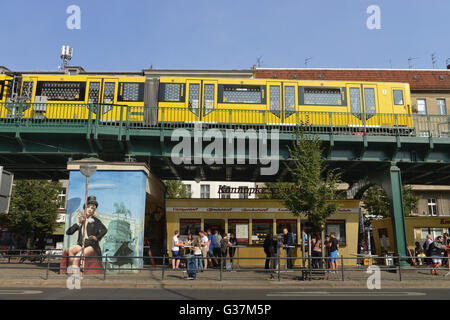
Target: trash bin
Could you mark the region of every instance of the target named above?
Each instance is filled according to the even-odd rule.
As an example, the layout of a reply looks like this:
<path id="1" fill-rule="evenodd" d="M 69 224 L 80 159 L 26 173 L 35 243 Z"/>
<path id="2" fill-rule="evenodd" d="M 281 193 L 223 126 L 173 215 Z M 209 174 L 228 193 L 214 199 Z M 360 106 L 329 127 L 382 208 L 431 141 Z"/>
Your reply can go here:
<path id="1" fill-rule="evenodd" d="M 186 260 L 187 276 L 190 278 L 196 279 L 197 269 L 196 260 L 195 262 L 196 257 L 193 255 L 185 255 L 184 257 Z"/>
<path id="2" fill-rule="evenodd" d="M 393 254 L 385 254 L 385 265 L 388 266 L 393 266 L 394 264 Z"/>

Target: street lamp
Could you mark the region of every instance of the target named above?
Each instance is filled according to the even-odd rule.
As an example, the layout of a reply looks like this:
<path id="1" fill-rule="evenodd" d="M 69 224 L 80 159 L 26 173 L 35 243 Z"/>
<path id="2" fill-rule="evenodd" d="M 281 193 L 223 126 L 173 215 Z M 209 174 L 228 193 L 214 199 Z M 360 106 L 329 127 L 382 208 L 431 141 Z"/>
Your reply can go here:
<path id="1" fill-rule="evenodd" d="M 85 242 L 85 238 L 87 223 L 87 207 L 88 191 L 88 187 L 90 176 L 91 176 L 97 171 L 97 167 L 95 166 L 83 165 L 80 166 L 80 171 L 86 178 L 85 194 L 84 215 L 84 220 L 82 232 L 82 240 L 83 238 L 82 246 L 82 250 L 80 262 L 80 267 L 82 266 L 83 268 L 83 272 L 82 270 L 81 275 L 83 278 L 84 269 L 84 254 Z"/>

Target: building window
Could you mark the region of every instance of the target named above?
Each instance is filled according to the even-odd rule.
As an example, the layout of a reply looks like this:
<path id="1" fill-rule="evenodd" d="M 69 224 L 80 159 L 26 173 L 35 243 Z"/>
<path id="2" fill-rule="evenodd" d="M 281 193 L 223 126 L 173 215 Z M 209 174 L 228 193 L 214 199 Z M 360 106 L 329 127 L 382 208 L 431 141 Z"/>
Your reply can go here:
<path id="1" fill-rule="evenodd" d="M 248 199 L 249 188 L 246 186 L 240 186 L 239 189 L 239 199 Z"/>
<path id="2" fill-rule="evenodd" d="M 433 216 L 437 216 L 438 214 L 437 202 L 436 199 L 432 198 L 428 199 L 428 211 L 429 215 Z"/>
<path id="3" fill-rule="evenodd" d="M 439 115 L 447 115 L 446 108 L 446 103 L 445 99 L 437 99 L 437 104 Z"/>
<path id="4" fill-rule="evenodd" d="M 230 189 L 225 186 L 220 186 L 219 189 L 220 198 L 223 199 L 229 199 L 231 198 Z M 227 192 L 223 191 L 226 190 Z"/>
<path id="5" fill-rule="evenodd" d="M 192 198 L 192 186 L 189 184 L 186 185 L 187 194 L 188 198 Z"/>
<path id="6" fill-rule="evenodd" d="M 201 185 L 201 198 L 204 199 L 209 199 L 210 197 L 210 185 Z"/>
<path id="7" fill-rule="evenodd" d="M 252 220 L 252 238 L 253 244 L 263 244 L 266 237 L 272 234 L 273 234 L 273 220 L 254 220 L 256 219 Z"/>
<path id="8" fill-rule="evenodd" d="M 65 210 L 66 208 L 66 188 L 61 188 L 58 197 L 59 209 L 61 210 Z"/>
<path id="9" fill-rule="evenodd" d="M 426 100 L 424 99 L 417 99 L 417 110 L 418 114 L 426 115 L 427 114 L 426 107 Z"/>
<path id="10" fill-rule="evenodd" d="M 326 234 L 329 235 L 333 232 L 336 234 L 336 238 L 339 242 L 339 245 L 345 246 L 346 244 L 346 237 L 345 220 L 328 220 L 326 223 Z"/>

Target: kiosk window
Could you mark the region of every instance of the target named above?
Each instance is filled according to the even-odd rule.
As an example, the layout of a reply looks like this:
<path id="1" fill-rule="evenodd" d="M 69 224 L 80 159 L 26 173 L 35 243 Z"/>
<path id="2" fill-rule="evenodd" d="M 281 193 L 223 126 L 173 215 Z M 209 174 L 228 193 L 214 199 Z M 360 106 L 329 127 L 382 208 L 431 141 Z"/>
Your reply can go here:
<path id="1" fill-rule="evenodd" d="M 180 219 L 180 229 L 179 227 L 180 232 L 180 236 L 186 236 L 186 239 L 188 234 L 192 234 L 195 238 L 201 230 L 201 219 Z"/>
<path id="2" fill-rule="evenodd" d="M 326 234 L 329 235 L 333 232 L 335 232 L 336 236 L 336 238 L 339 242 L 340 247 L 341 246 L 345 246 L 346 244 L 346 237 L 345 220 L 328 220 L 326 223 Z"/>
<path id="3" fill-rule="evenodd" d="M 272 233 L 273 235 L 273 220 L 252 220 L 252 238 L 253 244 L 263 244 L 266 237 L 271 235 Z"/>
<path id="4" fill-rule="evenodd" d="M 228 222 L 228 233 L 233 233 L 235 236 L 239 244 L 248 244 L 249 242 L 249 220 L 247 219 L 229 219 Z"/>

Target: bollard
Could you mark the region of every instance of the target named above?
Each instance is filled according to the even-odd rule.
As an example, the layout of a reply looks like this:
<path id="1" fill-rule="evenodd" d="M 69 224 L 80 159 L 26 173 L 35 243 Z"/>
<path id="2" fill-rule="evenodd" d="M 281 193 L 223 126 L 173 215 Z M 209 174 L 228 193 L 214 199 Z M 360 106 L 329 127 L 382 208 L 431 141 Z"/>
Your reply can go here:
<path id="1" fill-rule="evenodd" d="M 50 255 L 48 255 L 47 258 L 48 262 L 47 264 L 46 279 L 44 280 L 48 280 L 49 276 L 50 260 Z"/>
<path id="2" fill-rule="evenodd" d="M 224 280 L 223 279 L 223 273 L 222 275 L 223 269 L 223 257 L 220 257 L 220 281 Z"/>
<path id="3" fill-rule="evenodd" d="M 107 266 L 108 261 L 107 258 L 107 253 L 105 254 L 105 258 L 104 273 L 104 279 L 102 280 L 106 280 Z"/>
<path id="4" fill-rule="evenodd" d="M 398 269 L 399 275 L 399 281 L 402 281 L 401 267 L 400 258 L 399 261 Z"/>
<path id="5" fill-rule="evenodd" d="M 344 281 L 344 258 L 345 257 L 341 256 L 341 261 L 342 275 L 342 281 Z"/>
<path id="6" fill-rule="evenodd" d="M 166 257 L 164 254 L 163 258 L 162 273 L 162 280 L 164 280 L 164 276 L 165 266 L 165 257 Z"/>
<path id="7" fill-rule="evenodd" d="M 281 270 L 280 255 L 278 254 L 277 260 L 278 276 L 278 281 L 282 281 L 281 280 L 280 274 Z"/>

